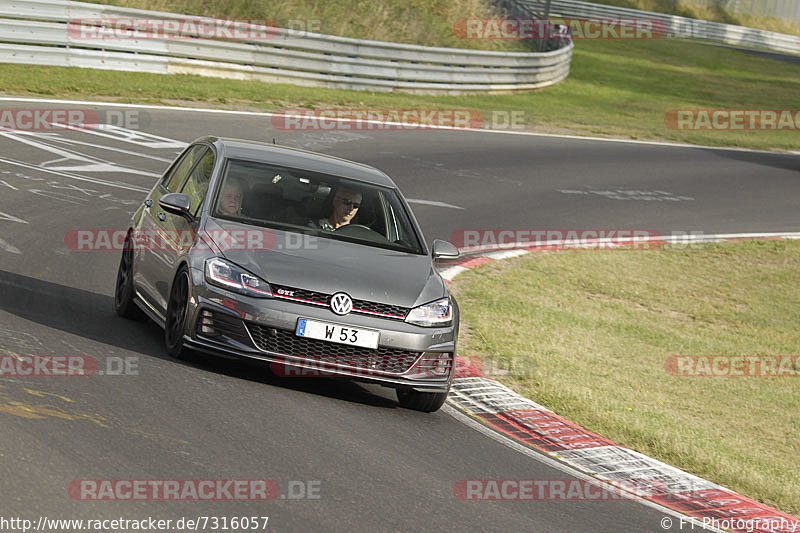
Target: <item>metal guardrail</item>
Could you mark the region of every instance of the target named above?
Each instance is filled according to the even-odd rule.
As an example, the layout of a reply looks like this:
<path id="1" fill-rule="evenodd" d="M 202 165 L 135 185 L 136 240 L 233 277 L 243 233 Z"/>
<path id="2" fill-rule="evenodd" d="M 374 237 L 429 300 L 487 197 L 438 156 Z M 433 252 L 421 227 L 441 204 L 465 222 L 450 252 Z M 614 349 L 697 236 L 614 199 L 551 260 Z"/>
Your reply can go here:
<path id="1" fill-rule="evenodd" d="M 266 30 L 271 36 L 267 39 L 234 41 L 217 38 L 204 38 L 199 33 L 191 36 L 152 35 L 144 38 L 89 39 L 80 36 L 68 22 L 106 19 L 196 20 L 200 17 L 62 0 L 0 0 L 0 62 L 93 68 L 158 73 L 177 73 L 364 90 L 460 94 L 464 92 L 508 92 L 536 89 L 557 83 L 568 76 L 574 43 L 557 50 L 539 53 L 485 51 L 432 47 L 357 39 L 245 24 L 248 28 Z"/>
<path id="2" fill-rule="evenodd" d="M 551 0 L 551 16 L 597 19 L 622 18 L 638 18 L 657 19 L 664 23 L 666 36 L 682 38 L 700 39 L 789 53 L 800 54 L 800 37 L 772 32 L 758 29 L 694 19 L 661 13 L 650 12 L 574 0 Z M 533 13 L 541 13 L 545 6 L 547 0 L 517 0 L 520 5 Z"/>

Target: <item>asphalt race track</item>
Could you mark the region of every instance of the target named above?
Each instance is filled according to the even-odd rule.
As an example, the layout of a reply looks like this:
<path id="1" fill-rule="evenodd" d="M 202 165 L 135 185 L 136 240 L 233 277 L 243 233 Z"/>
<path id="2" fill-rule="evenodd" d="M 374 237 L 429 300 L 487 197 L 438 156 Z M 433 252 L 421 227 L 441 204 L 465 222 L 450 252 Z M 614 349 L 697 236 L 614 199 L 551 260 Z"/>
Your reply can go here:
<path id="1" fill-rule="evenodd" d="M 0 132 L 0 352 L 28 355 L 90 355 L 98 360 L 101 369 L 114 370 L 122 360 L 135 367 L 135 373 L 86 377 L 0 378 L 0 483 L 4 517 L 170 519 L 208 517 L 269 516 L 269 531 L 465 531 L 661 531 L 662 511 L 635 502 L 603 501 L 478 502 L 458 500 L 452 486 L 463 479 L 567 479 L 563 472 L 486 437 L 444 411 L 428 415 L 397 408 L 393 391 L 344 381 L 272 377 L 257 365 L 207 358 L 195 364 L 179 363 L 163 354 L 163 334 L 154 324 L 125 321 L 113 314 L 113 288 L 119 256 L 117 251 L 69 251 L 63 236 L 73 229 L 122 229 L 157 178 L 185 143 L 206 134 L 249 138 L 319 151 L 378 166 L 396 180 L 411 203 L 428 239 L 446 238 L 459 229 L 548 229 L 593 228 L 719 233 L 797 231 L 800 208 L 800 156 L 478 132 L 424 131 L 277 131 L 268 117 L 139 108 L 136 127 L 111 131 Z M 274 479 L 285 496 L 268 502 L 126 502 L 80 501 L 67 495 L 69 482 L 80 479 Z M 4 102 L 4 108 L 88 108 L 84 105 Z M 298 486 L 318 492 L 318 499 L 294 499 Z"/>

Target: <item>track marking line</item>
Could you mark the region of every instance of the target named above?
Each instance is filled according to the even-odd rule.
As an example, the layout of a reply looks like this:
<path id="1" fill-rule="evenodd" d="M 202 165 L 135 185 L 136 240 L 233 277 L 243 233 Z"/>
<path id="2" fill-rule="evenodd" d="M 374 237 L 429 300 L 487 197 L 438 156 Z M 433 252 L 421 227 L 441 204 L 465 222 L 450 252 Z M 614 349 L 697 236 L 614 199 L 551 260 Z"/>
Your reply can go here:
<path id="1" fill-rule="evenodd" d="M 2 212 L 0 212 L 0 220 L 6 220 L 19 223 L 28 224 L 28 222 L 22 219 L 12 215 Z"/>
<path id="2" fill-rule="evenodd" d="M 156 156 L 109 146 L 81 141 L 75 139 L 49 135 L 38 134 L 31 132 L 16 132 L 19 134 L 24 134 L 44 138 L 53 142 L 65 144 L 76 144 L 78 145 L 92 147 L 124 154 L 153 160 L 166 163 L 170 163 L 174 160 Z M 77 130 L 81 132 L 85 130 Z"/>
<path id="3" fill-rule="evenodd" d="M 656 146 L 675 148 L 685 148 L 724 151 L 731 151 L 780 155 L 800 155 L 799 151 L 782 152 L 734 147 L 726 147 L 652 141 L 571 135 L 509 130 L 466 128 L 433 125 L 426 126 L 425 130 L 437 130 L 486 133 L 525 136 L 574 140 Z M 108 102 L 72 100 L 25 98 L 20 97 L 0 97 L 0 101 L 21 102 L 29 102 L 112 107 L 121 107 L 158 110 L 184 111 L 206 113 L 229 114 L 233 115 L 271 117 L 277 116 L 296 117 L 282 113 L 260 112 L 171 106 L 138 104 L 128 104 Z M 361 122 L 383 125 L 391 125 L 402 126 L 402 123 L 386 121 L 365 120 Z M 351 119 L 332 118 L 331 120 L 338 120 L 352 123 Z"/>
<path id="4" fill-rule="evenodd" d="M 40 164 L 40 168 L 48 168 L 54 170 L 100 172 L 108 172 L 141 175 L 149 177 L 158 178 L 161 174 L 120 166 L 101 158 L 89 156 L 67 149 L 59 148 L 45 142 L 41 139 L 32 139 L 22 135 L 0 131 L 1 136 L 53 154 L 60 157 Z M 68 166 L 49 166 L 64 161 L 75 161 L 83 164 Z"/>
<path id="5" fill-rule="evenodd" d="M 427 205 L 436 207 L 451 208 L 451 209 L 464 210 L 464 208 L 462 207 L 447 203 L 438 201 L 427 200 L 417 199 L 411 199 L 407 198 L 406 201 L 410 203 L 414 203 L 422 205 Z"/>
<path id="6" fill-rule="evenodd" d="M 103 185 L 110 187 L 146 193 L 151 190 L 145 188 L 116 182 L 112 182 L 96 178 L 93 178 L 40 167 L 35 165 L 9 159 L 5 158 L 0 158 L 0 163 L 19 166 L 37 171 L 54 174 L 66 178 Z"/>
<path id="7" fill-rule="evenodd" d="M 6 251 L 11 253 L 19 255 L 23 253 L 17 248 L 0 238 L 0 249 L 2 249 Z"/>

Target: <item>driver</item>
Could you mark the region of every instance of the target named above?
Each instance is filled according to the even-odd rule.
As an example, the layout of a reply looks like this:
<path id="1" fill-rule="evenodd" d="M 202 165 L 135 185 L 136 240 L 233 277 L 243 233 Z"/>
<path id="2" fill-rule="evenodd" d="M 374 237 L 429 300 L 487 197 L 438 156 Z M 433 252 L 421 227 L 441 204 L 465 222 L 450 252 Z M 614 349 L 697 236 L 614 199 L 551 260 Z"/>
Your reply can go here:
<path id="1" fill-rule="evenodd" d="M 330 217 L 317 220 L 315 224 L 318 228 L 327 231 L 333 231 L 341 227 L 351 223 L 361 206 L 362 194 L 355 190 L 346 187 L 342 187 L 337 190 L 333 200 L 333 210 Z"/>

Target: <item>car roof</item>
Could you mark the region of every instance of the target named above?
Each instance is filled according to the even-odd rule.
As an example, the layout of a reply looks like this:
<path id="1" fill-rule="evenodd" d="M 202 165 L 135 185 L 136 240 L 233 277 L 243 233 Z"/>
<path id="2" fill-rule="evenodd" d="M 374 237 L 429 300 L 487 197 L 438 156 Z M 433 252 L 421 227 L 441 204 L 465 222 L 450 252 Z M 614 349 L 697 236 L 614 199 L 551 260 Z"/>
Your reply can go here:
<path id="1" fill-rule="evenodd" d="M 193 142 L 206 142 L 214 145 L 220 149 L 223 157 L 261 162 L 274 165 L 313 171 L 382 186 L 396 188 L 395 183 L 386 174 L 371 166 L 327 155 L 301 149 L 249 140 L 215 137 L 203 137 Z"/>

